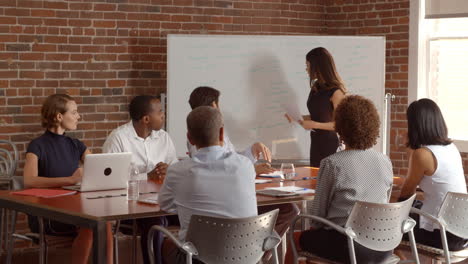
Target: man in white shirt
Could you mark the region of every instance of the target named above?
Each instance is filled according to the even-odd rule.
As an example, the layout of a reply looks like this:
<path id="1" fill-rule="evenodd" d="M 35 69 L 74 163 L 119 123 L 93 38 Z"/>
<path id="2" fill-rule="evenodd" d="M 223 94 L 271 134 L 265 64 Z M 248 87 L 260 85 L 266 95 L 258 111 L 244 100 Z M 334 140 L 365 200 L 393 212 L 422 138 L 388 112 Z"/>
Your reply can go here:
<path id="1" fill-rule="evenodd" d="M 178 214 L 181 227 L 179 234 L 180 239 L 184 240 L 191 217 L 194 214 L 209 216 L 238 218 L 249 217 L 257 215 L 257 206 L 255 188 L 255 171 L 252 162 L 247 158 L 234 152 L 230 152 L 223 148 L 224 133 L 222 116 L 218 109 L 207 106 L 201 106 L 192 111 L 187 117 L 188 139 L 197 148 L 197 152 L 189 159 L 183 160 L 169 167 L 166 178 L 159 195 L 159 203 L 162 210 Z M 163 246 L 163 263 L 180 263 L 185 261 L 182 253 L 167 239 Z"/>
<path id="2" fill-rule="evenodd" d="M 177 162 L 176 151 L 173 143 L 167 132 L 161 129 L 164 123 L 165 115 L 161 108 L 161 103 L 159 98 L 155 96 L 144 95 L 134 97 L 129 105 L 129 112 L 131 119 L 129 122 L 113 130 L 104 143 L 103 148 L 103 153 L 132 152 L 132 163 L 138 168 L 139 174 L 139 180 L 153 179 L 161 183 L 164 179 L 168 165 L 173 164 Z M 141 232 L 142 252 L 144 263 L 149 263 L 147 244 L 147 237 L 148 231 L 154 224 L 166 226 L 175 219 L 177 222 L 177 217 L 158 217 L 138 219 L 137 223 Z M 157 261 L 160 263 L 160 248 L 162 241 L 162 234 L 155 235 L 154 246 Z M 131 220 L 126 222 L 131 224 Z"/>
<path id="3" fill-rule="evenodd" d="M 161 129 L 164 123 L 165 115 L 161 108 L 161 103 L 158 97 L 146 95 L 136 96 L 131 102 L 129 106 L 129 112 L 131 121 L 113 130 L 106 140 L 103 146 L 103 152 L 107 153 L 124 152 L 133 152 L 132 163 L 136 165 L 139 171 L 141 180 L 146 179 L 157 179 L 164 176 L 167 166 L 173 163 L 177 162 L 176 151 L 173 143 L 167 132 Z"/>

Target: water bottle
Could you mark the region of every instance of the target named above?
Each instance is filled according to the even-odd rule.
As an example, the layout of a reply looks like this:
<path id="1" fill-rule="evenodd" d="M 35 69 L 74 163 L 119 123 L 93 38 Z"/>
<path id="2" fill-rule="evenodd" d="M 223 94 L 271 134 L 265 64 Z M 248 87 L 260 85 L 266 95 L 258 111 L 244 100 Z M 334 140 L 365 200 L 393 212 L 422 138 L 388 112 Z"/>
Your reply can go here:
<path id="1" fill-rule="evenodd" d="M 127 199 L 130 200 L 138 200 L 139 192 L 139 183 L 138 178 L 139 172 L 137 166 L 133 163 L 130 167 L 130 169 L 129 178 L 127 184 Z"/>

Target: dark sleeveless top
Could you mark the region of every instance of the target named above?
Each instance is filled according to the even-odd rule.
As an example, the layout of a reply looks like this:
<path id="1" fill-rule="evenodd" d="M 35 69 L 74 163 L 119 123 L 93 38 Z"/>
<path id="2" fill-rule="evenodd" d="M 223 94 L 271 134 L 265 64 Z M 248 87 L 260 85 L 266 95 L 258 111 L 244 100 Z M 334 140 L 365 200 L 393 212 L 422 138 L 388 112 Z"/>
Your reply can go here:
<path id="1" fill-rule="evenodd" d="M 310 132 L 311 141 L 310 152 L 310 166 L 316 167 L 320 167 L 320 161 L 324 158 L 336 152 L 339 145 L 339 141 L 336 132 L 325 130 L 316 129 Z M 311 120 L 318 122 L 333 122 L 333 105 L 331 101 L 331 98 L 334 92 L 340 88 L 333 88 L 328 90 L 320 90 L 316 92 L 310 91 L 307 102 L 307 106 L 310 114 Z"/>

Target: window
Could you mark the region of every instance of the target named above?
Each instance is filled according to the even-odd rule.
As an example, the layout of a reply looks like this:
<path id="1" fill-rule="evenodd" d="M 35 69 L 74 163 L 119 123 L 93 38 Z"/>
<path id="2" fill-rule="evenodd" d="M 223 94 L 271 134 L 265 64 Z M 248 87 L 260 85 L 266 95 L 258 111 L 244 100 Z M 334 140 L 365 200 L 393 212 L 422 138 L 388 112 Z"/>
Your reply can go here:
<path id="1" fill-rule="evenodd" d="M 416 12 L 419 16 L 410 26 L 410 45 L 416 41 L 416 50 L 410 51 L 410 60 L 416 61 L 412 67 L 410 63 L 410 80 L 409 102 L 417 99 L 426 97 L 432 99 L 438 104 L 442 111 L 449 130 L 449 137 L 455 140 L 457 147 L 463 152 L 468 152 L 468 17 L 456 18 L 438 18 L 424 19 L 424 1 L 420 0 L 418 10 L 412 7 L 410 12 Z M 415 26 L 417 30 L 415 35 Z"/>

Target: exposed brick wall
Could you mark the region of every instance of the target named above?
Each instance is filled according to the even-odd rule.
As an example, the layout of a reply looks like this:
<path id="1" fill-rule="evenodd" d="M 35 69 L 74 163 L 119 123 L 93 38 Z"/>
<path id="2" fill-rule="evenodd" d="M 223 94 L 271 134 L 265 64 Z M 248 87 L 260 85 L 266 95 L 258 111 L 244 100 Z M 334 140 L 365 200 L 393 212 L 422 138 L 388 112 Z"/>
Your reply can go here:
<path id="1" fill-rule="evenodd" d="M 128 120 L 126 109 L 129 99 L 136 94 L 157 94 L 166 90 L 166 37 L 167 33 L 204 34 L 214 33 L 235 34 L 320 34 L 325 32 L 323 1 L 296 0 L 280 1 L 151 0 L 113 1 L 60 1 L 0 0 L 0 138 L 12 140 L 17 144 L 23 155 L 29 141 L 41 133 L 38 113 L 45 96 L 55 93 L 68 93 L 77 100 L 82 118 L 77 131 L 73 133 L 84 142 L 94 152 L 99 152 L 107 134 L 114 128 Z"/>
<path id="2" fill-rule="evenodd" d="M 407 170 L 407 156 L 404 148 L 406 128 L 406 118 L 405 114 L 408 103 L 408 54 L 409 32 L 409 0 L 371 1 L 330 1 L 326 9 L 328 33 L 336 35 L 374 35 L 386 37 L 386 80 L 385 87 L 386 93 L 393 93 L 396 97 L 392 103 L 391 114 L 390 155 L 394 168 L 394 173 L 400 175 L 405 175 Z"/>

